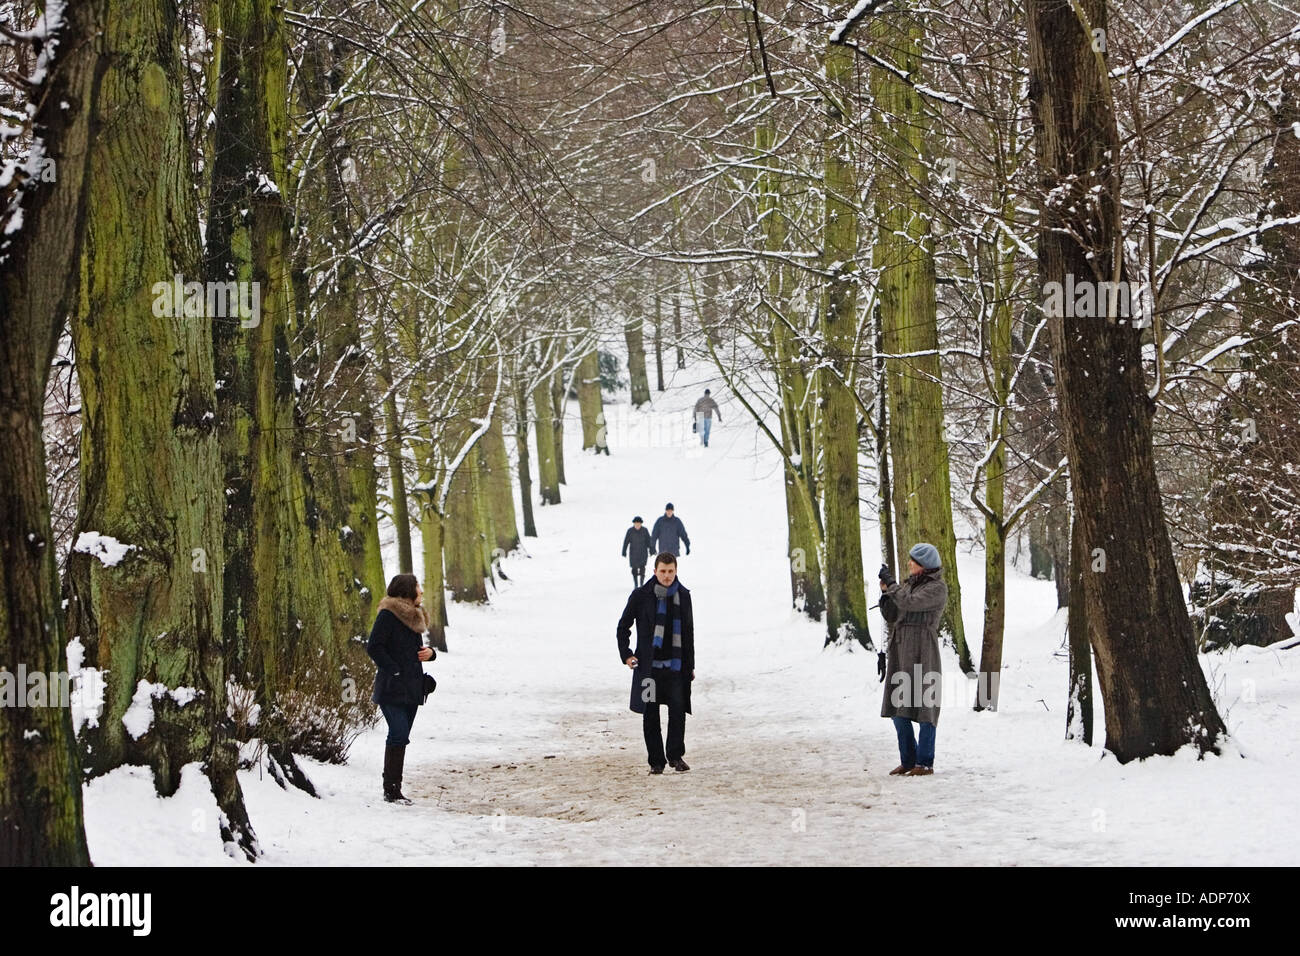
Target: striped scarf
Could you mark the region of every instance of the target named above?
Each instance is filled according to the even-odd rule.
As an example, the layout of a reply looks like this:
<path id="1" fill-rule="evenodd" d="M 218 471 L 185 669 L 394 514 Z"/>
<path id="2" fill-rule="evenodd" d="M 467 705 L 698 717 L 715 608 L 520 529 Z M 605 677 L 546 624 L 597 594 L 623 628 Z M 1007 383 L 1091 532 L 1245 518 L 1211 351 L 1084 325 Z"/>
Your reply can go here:
<path id="1" fill-rule="evenodd" d="M 658 649 L 663 647 L 667 620 L 667 597 L 672 596 L 674 607 L 672 629 L 671 660 L 652 660 L 652 667 L 661 668 L 668 668 L 675 672 L 682 671 L 682 652 L 680 598 L 678 593 L 679 581 L 674 580 L 673 584 L 667 588 L 656 582 L 653 586 L 657 601 L 653 647 Z"/>

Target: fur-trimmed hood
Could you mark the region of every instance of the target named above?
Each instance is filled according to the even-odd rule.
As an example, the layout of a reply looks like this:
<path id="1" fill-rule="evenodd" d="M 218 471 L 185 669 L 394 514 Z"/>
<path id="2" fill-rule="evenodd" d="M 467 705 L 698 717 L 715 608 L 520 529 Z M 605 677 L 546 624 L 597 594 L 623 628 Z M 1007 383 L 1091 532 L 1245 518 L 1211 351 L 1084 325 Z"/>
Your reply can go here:
<path id="1" fill-rule="evenodd" d="M 378 611 L 387 610 L 394 614 L 405 626 L 419 634 L 423 634 L 428 630 L 429 622 L 427 611 L 421 606 L 415 605 L 413 601 L 405 598 L 386 596 L 379 602 Z"/>

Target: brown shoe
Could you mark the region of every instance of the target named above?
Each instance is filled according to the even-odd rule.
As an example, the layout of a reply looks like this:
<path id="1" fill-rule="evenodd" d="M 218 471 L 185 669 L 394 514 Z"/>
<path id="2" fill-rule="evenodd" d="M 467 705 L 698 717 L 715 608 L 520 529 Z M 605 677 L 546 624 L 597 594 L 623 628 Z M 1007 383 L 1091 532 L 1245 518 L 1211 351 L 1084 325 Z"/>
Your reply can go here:
<path id="1" fill-rule="evenodd" d="M 664 765 L 655 765 L 650 767 L 648 773 L 655 775 L 663 774 L 664 770 Z"/>
<path id="2" fill-rule="evenodd" d="M 690 768 L 683 759 L 679 758 L 671 762 L 672 767 L 679 772 L 689 771 Z"/>
<path id="3" fill-rule="evenodd" d="M 918 765 L 906 772 L 906 775 L 916 776 L 929 775 L 933 775 L 933 768 Z"/>
<path id="4" fill-rule="evenodd" d="M 906 767 L 900 764 L 900 765 L 889 772 L 889 775 L 905 775 L 910 773 L 913 768 Z"/>

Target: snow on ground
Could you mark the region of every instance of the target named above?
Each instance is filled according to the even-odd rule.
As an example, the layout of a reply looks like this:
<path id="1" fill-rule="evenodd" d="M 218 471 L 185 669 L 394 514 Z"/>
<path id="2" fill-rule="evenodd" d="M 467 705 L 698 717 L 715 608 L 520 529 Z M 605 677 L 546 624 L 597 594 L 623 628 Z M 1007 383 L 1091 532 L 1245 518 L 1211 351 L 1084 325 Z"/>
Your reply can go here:
<path id="1" fill-rule="evenodd" d="M 790 609 L 781 477 L 776 457 L 737 403 L 699 366 L 680 373 L 650 413 L 608 408 L 611 457 L 583 455 L 576 419 L 567 430 L 563 505 L 536 509 L 538 535 L 502 564 L 508 576 L 487 607 L 450 606 L 449 651 L 429 666 L 440 687 L 414 724 L 404 787 L 415 806 L 389 806 L 380 797 L 383 724 L 359 738 L 345 767 L 302 762 L 324 797 L 281 790 L 264 771 L 241 772 L 242 786 L 267 865 L 568 864 L 1300 864 L 1289 799 L 1297 783 L 1295 714 L 1300 711 L 1300 649 L 1248 648 L 1202 659 L 1234 738 L 1221 757 L 1198 761 L 1190 753 L 1121 765 L 1103 753 L 1104 717 L 1098 705 L 1095 747 L 1063 740 L 1067 663 L 1052 584 L 1010 571 L 1005 663 L 999 712 L 972 712 L 973 692 L 948 651 L 934 777 L 890 778 L 898 757 L 892 723 L 879 717 L 882 692 L 873 654 L 823 647 L 823 629 Z M 648 776 L 639 716 L 626 709 L 631 673 L 618 661 L 613 630 L 632 584 L 620 543 L 634 513 L 651 523 L 671 499 L 693 543 L 678 565 L 696 608 L 697 672 L 685 741 L 690 772 Z M 193 767 L 172 799 L 156 798 L 147 771 L 125 767 L 85 787 L 91 854 L 96 864 L 241 864 L 224 856 L 215 835 L 215 803 Z M 982 603 L 982 554 L 959 558 L 966 631 L 978 643 Z M 689 435 L 689 408 L 707 382 L 723 407 L 708 450 Z M 864 550 L 870 567 L 879 549 L 874 529 L 864 517 Z"/>

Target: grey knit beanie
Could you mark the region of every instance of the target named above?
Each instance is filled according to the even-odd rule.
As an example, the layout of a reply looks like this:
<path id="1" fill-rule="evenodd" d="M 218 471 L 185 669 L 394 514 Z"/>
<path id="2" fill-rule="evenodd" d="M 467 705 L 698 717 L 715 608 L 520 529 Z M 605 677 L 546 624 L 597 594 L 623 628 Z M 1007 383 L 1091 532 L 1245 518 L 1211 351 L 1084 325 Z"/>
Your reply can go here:
<path id="1" fill-rule="evenodd" d="M 909 556 L 925 569 L 938 569 L 941 565 L 939 553 L 936 547 L 928 543 L 922 542 L 914 545 L 909 552 Z"/>

